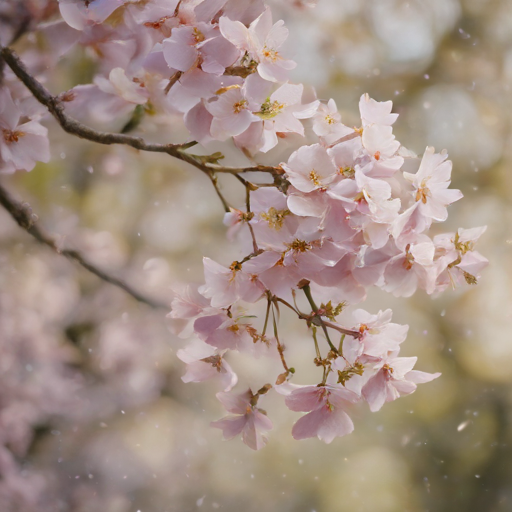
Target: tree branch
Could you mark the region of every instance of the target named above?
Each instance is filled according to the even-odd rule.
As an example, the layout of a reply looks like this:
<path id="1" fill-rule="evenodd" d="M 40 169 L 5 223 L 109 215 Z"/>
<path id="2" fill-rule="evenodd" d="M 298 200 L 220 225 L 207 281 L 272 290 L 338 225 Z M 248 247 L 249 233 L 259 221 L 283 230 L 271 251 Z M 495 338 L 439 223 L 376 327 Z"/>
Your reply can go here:
<path id="1" fill-rule="evenodd" d="M 279 167 L 259 165 L 253 167 L 237 168 L 224 167 L 206 162 L 208 157 L 192 155 L 184 151 L 190 147 L 192 143 L 178 144 L 166 144 L 148 143 L 141 138 L 119 133 L 104 132 L 95 130 L 81 123 L 66 113 L 63 104 L 63 97 L 54 96 L 36 79 L 28 72 L 25 66 L 16 53 L 10 48 L 0 46 L 0 56 L 20 80 L 40 103 L 43 104 L 66 132 L 84 139 L 104 145 L 120 144 L 127 145 L 141 151 L 165 153 L 189 164 L 208 174 L 212 172 L 234 174 L 249 172 L 257 172 L 268 173 L 274 176 L 276 186 L 282 182 L 283 170 Z"/>
<path id="2" fill-rule="evenodd" d="M 120 288 L 126 292 L 139 302 L 143 303 L 155 308 L 169 309 L 169 306 L 165 304 L 146 297 L 118 278 L 109 274 L 93 265 L 77 251 L 72 249 L 64 249 L 60 248 L 54 239 L 41 227 L 37 223 L 37 216 L 34 215 L 30 207 L 27 203 L 22 203 L 14 199 L 4 187 L 0 185 L 0 203 L 18 224 L 22 228 L 30 234 L 41 243 L 49 247 L 57 253 L 62 255 L 69 259 L 74 261 L 104 281 Z"/>

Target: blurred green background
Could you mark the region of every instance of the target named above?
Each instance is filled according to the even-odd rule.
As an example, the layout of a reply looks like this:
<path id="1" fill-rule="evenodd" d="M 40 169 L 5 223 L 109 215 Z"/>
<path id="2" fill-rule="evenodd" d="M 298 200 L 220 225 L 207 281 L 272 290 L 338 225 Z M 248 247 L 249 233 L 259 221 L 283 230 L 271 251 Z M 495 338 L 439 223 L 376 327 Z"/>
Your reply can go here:
<path id="1" fill-rule="evenodd" d="M 184 344 L 169 331 L 164 311 L 153 311 L 36 243 L 0 210 L 0 425 L 22 437 L 19 447 L 9 443 L 22 468 L 17 481 L 4 479 L 0 485 L 0 503 L 5 511 L 164 512 L 203 510 L 287 512 L 512 512 L 512 152 L 510 148 L 512 92 L 512 2 L 508 0 L 318 0 L 316 8 L 294 9 L 291 2 L 273 2 L 274 19 L 284 18 L 290 30 L 290 48 L 299 65 L 292 80 L 315 86 L 319 99 L 335 98 L 345 124 L 357 124 L 359 96 L 366 91 L 380 102 L 391 98 L 400 117 L 395 126 L 397 139 L 419 154 L 428 145 L 447 150 L 454 163 L 452 187 L 461 189 L 466 198 L 450 207 L 450 218 L 434 232 L 489 225 L 477 249 L 491 261 L 478 286 L 447 292 L 435 300 L 420 292 L 410 299 L 394 299 L 383 293 L 371 293 L 363 308 L 373 312 L 392 306 L 395 322 L 411 324 L 403 355 L 419 355 L 418 370 L 443 372 L 442 377 L 373 414 L 360 406 L 353 411 L 355 433 L 326 445 L 317 440 L 294 441 L 289 433 L 297 415 L 286 410 L 281 397 L 267 398 L 264 405 L 275 425 L 266 448 L 256 454 L 237 440 L 226 442 L 208 423 L 225 415 L 209 384 L 182 384 L 183 365 L 174 354 Z M 142 154 L 125 147 L 98 147 L 64 134 L 50 121 L 53 161 L 28 173 L 2 178 L 2 184 L 29 202 L 49 231 L 60 234 L 62 245 L 77 247 L 101 267 L 117 273 L 146 294 L 169 303 L 175 283 L 202 280 L 202 255 L 230 263 L 239 249 L 226 241 L 222 207 L 205 175 L 160 155 Z M 285 315 L 282 332 L 293 366 L 301 369 L 298 384 L 316 378 L 309 339 L 302 325 Z M 63 58 L 49 84 L 56 92 L 91 78 L 95 70 L 90 58 L 79 49 Z M 160 117 L 139 128 L 146 138 L 178 139 L 185 136 L 174 120 Z M 234 366 L 242 382 L 260 383 L 268 381 L 268 362 L 241 359 Z M 243 205 L 243 189 L 230 178 L 219 181 L 234 204 Z M 284 157 L 279 149 L 264 158 L 276 164 Z"/>

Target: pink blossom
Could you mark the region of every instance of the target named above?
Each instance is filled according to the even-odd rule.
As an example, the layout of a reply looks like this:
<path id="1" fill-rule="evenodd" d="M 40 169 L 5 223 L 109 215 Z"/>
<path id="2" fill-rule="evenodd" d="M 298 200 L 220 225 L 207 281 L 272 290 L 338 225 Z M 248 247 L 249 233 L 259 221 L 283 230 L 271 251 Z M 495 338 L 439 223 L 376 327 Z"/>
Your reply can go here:
<path id="1" fill-rule="evenodd" d="M 221 92 L 216 100 L 205 104 L 205 108 L 212 114 L 213 118 L 211 125 L 211 136 L 216 140 L 222 141 L 234 136 L 239 135 L 245 131 L 251 123 L 259 121 L 259 118 L 248 109 L 248 103 L 243 94 L 241 88 L 237 86 L 233 86 L 233 88 L 225 92 Z"/>
<path id="2" fill-rule="evenodd" d="M 218 33 L 213 27 L 204 23 L 200 23 L 195 26 L 184 26 L 173 29 L 171 37 L 164 40 L 162 44 L 163 54 L 170 68 L 184 72 L 199 65 L 205 72 L 216 74 L 222 74 L 227 66 L 233 64 L 238 57 L 238 53 L 235 48 Z"/>
<path id="3" fill-rule="evenodd" d="M 395 139 L 390 126 L 375 125 L 371 125 L 364 128 L 362 135 L 362 144 L 370 157 L 372 165 L 370 173 L 375 177 L 388 177 L 393 175 L 403 165 L 404 161 L 403 157 L 398 154 L 400 143 Z"/>
<path id="4" fill-rule="evenodd" d="M 368 94 L 363 94 L 360 99 L 359 104 L 359 109 L 364 129 L 365 128 L 371 125 L 390 126 L 395 122 L 398 117 L 398 114 L 391 114 L 392 106 L 392 101 L 378 102 L 370 97 Z"/>
<path id="5" fill-rule="evenodd" d="M 355 133 L 353 129 L 346 126 L 341 123 L 341 117 L 338 111 L 334 100 L 330 99 L 326 105 L 321 103 L 318 108 L 317 112 L 313 118 L 313 131 L 322 139 L 325 144 L 329 145 L 344 137 Z"/>
<path id="6" fill-rule="evenodd" d="M 363 395 L 373 413 L 381 409 L 385 402 L 393 401 L 403 395 L 410 394 L 416 390 L 417 384 L 429 382 L 442 374 L 438 373 L 433 374 L 412 370 L 417 360 L 417 357 L 397 357 L 392 355 L 375 366 L 376 373 L 367 381 L 362 390 Z"/>
<path id="7" fill-rule="evenodd" d="M 68 25 L 78 30 L 82 30 L 87 26 L 88 22 L 95 23 L 101 23 L 107 19 L 117 8 L 125 4 L 129 0 L 93 0 L 86 2 L 83 0 L 59 0 L 60 13 Z"/>
<path id="8" fill-rule="evenodd" d="M 144 104 L 148 102 L 149 93 L 145 86 L 143 78 L 135 77 L 131 79 L 127 77 L 125 71 L 121 68 L 115 68 L 110 71 L 108 79 L 98 76 L 94 80 L 96 84 L 105 93 L 117 95 L 129 103 L 138 104 Z"/>
<path id="9" fill-rule="evenodd" d="M 269 7 L 247 28 L 239 21 L 233 21 L 226 16 L 220 17 L 219 24 L 222 35 L 239 49 L 248 54 L 250 58 L 258 63 L 257 68 L 259 74 L 263 79 L 275 82 L 286 82 L 288 78 L 288 71 L 296 67 L 296 63 L 290 60 L 285 60 L 278 51 L 288 36 L 288 31 L 284 26 L 284 22 L 281 20 L 272 25 L 272 15 Z"/>
<path id="10" fill-rule="evenodd" d="M 359 342 L 361 346 L 360 354 L 376 357 L 381 357 L 390 352 L 397 350 L 399 346 L 406 338 L 409 326 L 391 323 L 392 313 L 391 309 L 380 311 L 375 315 L 369 313 L 362 309 L 358 309 L 351 313 L 356 324 L 353 329 L 359 331 L 360 335 Z"/>
<path id="11" fill-rule="evenodd" d="M 226 362 L 221 353 L 213 347 L 198 340 L 196 340 L 183 349 L 178 350 L 176 355 L 180 359 L 188 366 L 185 374 L 182 378 L 183 382 L 202 382 L 212 378 L 219 377 L 225 392 L 230 391 L 236 384 L 238 380 L 237 376 L 233 371 L 230 365 Z"/>
<path id="12" fill-rule="evenodd" d="M 474 249 L 476 243 L 480 237 L 486 230 L 486 226 L 477 228 L 467 229 L 460 228 L 456 233 L 450 233 L 436 236 L 433 240 L 436 248 L 436 254 L 438 258 L 435 263 L 435 267 L 437 272 L 436 290 L 440 291 L 449 286 L 454 287 L 465 282 L 469 284 L 476 284 L 481 272 L 488 264 L 488 260 L 476 251 Z"/>
<path id="13" fill-rule="evenodd" d="M 227 393 L 217 393 L 216 396 L 226 409 L 232 415 L 210 423 L 212 427 L 222 429 L 224 440 L 229 440 L 242 433 L 242 439 L 245 444 L 254 450 L 258 450 L 262 448 L 266 445 L 267 441 L 265 434 L 273 428 L 272 423 L 264 411 L 258 408 L 254 405 L 254 396 L 250 389 L 246 392 L 239 395 L 234 395 Z"/>
<path id="14" fill-rule="evenodd" d="M 33 119 L 19 125 L 22 114 L 21 110 L 16 106 L 11 97 L 9 90 L 5 86 L 0 88 L 0 173 L 11 173 L 18 169 L 29 171 L 33 169 L 37 161 L 48 162 L 50 158 L 49 143 L 47 136 L 47 129 Z"/>
<path id="15" fill-rule="evenodd" d="M 310 192 L 317 189 L 324 189 L 333 181 L 337 174 L 337 170 L 327 153 L 326 149 L 319 144 L 315 144 L 310 146 L 303 146 L 291 155 L 287 164 L 282 164 L 283 169 L 285 170 L 288 178 L 294 187 L 303 192 Z"/>
<path id="16" fill-rule="evenodd" d="M 356 393 L 337 385 L 325 385 L 323 386 L 299 386 L 286 396 L 285 402 L 288 408 L 295 412 L 309 412 L 296 422 L 292 430 L 292 436 L 297 440 L 313 437 L 317 437 L 329 445 L 335 438 L 350 434 L 354 428 L 353 422 L 344 410 L 351 404 L 360 400 Z"/>
<path id="17" fill-rule="evenodd" d="M 404 177 L 413 184 L 414 190 L 412 194 L 414 197 L 415 203 L 414 207 L 418 208 L 421 215 L 428 219 L 439 221 L 445 221 L 447 217 L 447 206 L 463 197 L 459 190 L 453 189 L 447 189 L 450 184 L 452 165 L 451 161 L 447 160 L 447 152 L 436 154 L 433 147 L 427 147 L 420 165 L 419 169 L 416 174 L 411 174 L 404 171 Z"/>
<path id="18" fill-rule="evenodd" d="M 256 273 L 249 273 L 243 269 L 249 269 L 255 265 L 254 261 L 245 263 L 233 262 L 229 269 L 219 264 L 208 258 L 203 258 L 205 273 L 205 284 L 200 290 L 205 297 L 210 298 L 212 306 L 217 307 L 225 307 L 229 306 L 239 299 L 249 302 L 254 302 L 260 298 L 264 291 L 264 287 L 257 277 Z M 267 255 L 262 259 L 255 259 L 256 262 L 265 261 L 262 267 L 258 269 L 260 272 L 272 266 L 276 263 L 278 256 Z M 270 261 L 266 259 L 270 257 Z"/>
<path id="19" fill-rule="evenodd" d="M 419 235 L 411 240 L 399 254 L 390 259 L 384 273 L 385 284 L 383 289 L 392 293 L 396 296 L 410 297 L 416 290 L 417 285 L 426 290 L 429 294 L 433 292 L 436 274 L 433 260 L 435 252 L 435 248 L 433 243 L 426 235 Z"/>

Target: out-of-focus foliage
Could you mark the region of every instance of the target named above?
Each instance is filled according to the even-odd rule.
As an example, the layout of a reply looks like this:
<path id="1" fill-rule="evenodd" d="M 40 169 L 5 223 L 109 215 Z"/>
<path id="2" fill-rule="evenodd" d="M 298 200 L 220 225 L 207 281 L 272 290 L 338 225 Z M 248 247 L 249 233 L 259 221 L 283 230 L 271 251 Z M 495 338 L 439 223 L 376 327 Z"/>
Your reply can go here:
<path id="1" fill-rule="evenodd" d="M 150 310 L 33 242 L 0 210 L 0 439 L 11 451 L 0 451 L 0 511 L 146 512 L 202 510 L 251 511 L 380 511 L 492 512 L 512 510 L 512 200 L 512 153 L 509 148 L 512 95 L 512 3 L 507 0 L 318 0 L 315 9 L 294 10 L 277 1 L 275 18 L 285 17 L 298 66 L 294 79 L 316 86 L 320 99 L 334 97 L 347 125 L 357 116 L 357 100 L 363 91 L 380 101 L 391 98 L 400 117 L 395 126 L 399 140 L 420 154 L 428 143 L 447 150 L 454 161 L 453 188 L 460 188 L 467 198 L 451 207 L 447 229 L 489 224 L 478 248 L 491 262 L 480 283 L 469 291 L 447 292 L 437 300 L 418 293 L 412 300 L 391 300 L 397 322 L 412 325 L 403 349 L 420 356 L 425 371 L 443 371 L 443 377 L 376 414 L 358 408 L 353 414 L 358 427 L 354 433 L 327 446 L 315 440 L 294 442 L 288 433 L 295 418 L 275 401 L 268 406 L 276 427 L 267 449 L 255 454 L 237 441 L 221 442 L 219 432 L 207 426 L 223 414 L 207 385 L 181 383 L 182 366 L 175 356 L 182 343 L 168 331 L 163 312 Z M 124 269 L 124 278 L 148 294 L 168 302 L 174 282 L 202 280 L 202 254 L 227 261 L 238 256 L 225 240 L 221 206 L 206 177 L 163 156 L 140 154 L 128 148 L 104 148 L 69 137 L 52 124 L 53 162 L 39 165 L 29 174 L 12 176 L 3 181 L 30 202 L 48 228 L 63 236 L 63 243 L 77 246 L 103 269 Z M 77 51 L 62 60 L 50 84 L 61 91 L 91 73 L 91 60 Z M 308 335 L 291 322 L 283 330 L 290 359 L 298 366 L 314 357 Z M 228 180 L 220 182 L 232 202 L 243 201 L 243 189 Z M 245 379 L 258 381 L 258 369 L 241 359 Z M 382 297 L 374 294 L 367 310 L 383 308 Z"/>

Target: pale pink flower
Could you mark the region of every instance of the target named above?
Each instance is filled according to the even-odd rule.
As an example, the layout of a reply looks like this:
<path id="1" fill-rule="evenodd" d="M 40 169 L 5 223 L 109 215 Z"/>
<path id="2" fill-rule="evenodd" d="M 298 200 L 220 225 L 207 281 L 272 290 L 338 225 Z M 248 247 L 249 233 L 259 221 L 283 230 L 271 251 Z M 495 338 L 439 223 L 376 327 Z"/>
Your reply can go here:
<path id="1" fill-rule="evenodd" d="M 391 114 L 392 106 L 392 101 L 378 102 L 370 97 L 368 94 L 363 94 L 360 99 L 359 106 L 360 113 L 363 125 L 363 129 L 371 125 L 390 126 L 395 122 L 398 117 L 398 114 Z"/>
<path id="2" fill-rule="evenodd" d="M 182 376 L 182 381 L 186 383 L 191 382 L 202 382 L 214 378 L 219 378 L 223 387 L 225 392 L 230 391 L 236 384 L 238 380 L 237 376 L 218 350 L 211 346 L 199 340 L 195 340 L 184 349 L 178 350 L 176 355 L 180 359 L 187 365 L 186 373 Z"/>
<path id="3" fill-rule="evenodd" d="M 377 357 L 382 357 L 389 352 L 397 350 L 399 346 L 406 338 L 409 326 L 391 323 L 392 313 L 391 309 L 380 311 L 375 315 L 369 313 L 362 309 L 357 309 L 352 314 L 355 324 L 353 329 L 360 332 L 359 342 L 361 346 L 360 353 L 368 356 Z"/>
<path id="4" fill-rule="evenodd" d="M 441 221 L 445 221 L 447 217 L 447 206 L 463 197 L 460 190 L 452 189 L 448 189 L 451 178 L 452 162 L 448 160 L 446 151 L 436 155 L 434 147 L 427 147 L 416 175 L 404 172 L 404 178 L 411 182 L 414 188 L 412 195 L 414 196 L 415 204 L 422 216 L 429 220 Z"/>
<path id="5" fill-rule="evenodd" d="M 265 412 L 253 405 L 255 401 L 253 394 L 250 389 L 246 392 L 239 395 L 234 395 L 227 393 L 217 393 L 216 396 L 230 414 L 234 415 L 209 423 L 212 427 L 222 429 L 224 440 L 229 440 L 242 433 L 242 439 L 245 444 L 254 450 L 258 450 L 262 448 L 266 445 L 267 441 L 265 434 L 273 428 L 272 423 Z"/>
<path id="6" fill-rule="evenodd" d="M 320 103 L 318 110 L 313 119 L 313 130 L 322 140 L 325 144 L 329 145 L 346 136 L 355 133 L 353 128 L 349 128 L 341 123 L 341 116 L 338 111 L 334 99 L 330 99 L 327 104 L 327 105 Z"/>
<path id="7" fill-rule="evenodd" d="M 285 84 L 271 93 L 272 84 L 262 79 L 259 75 L 253 74 L 247 78 L 244 86 L 246 98 L 253 113 L 261 119 L 261 123 L 253 123 L 245 133 L 235 138 L 237 145 L 251 149 L 255 151 L 267 152 L 278 144 L 278 133 L 297 133 L 304 136 L 304 128 L 300 120 L 312 117 L 317 110 L 319 102 L 316 100 L 307 104 L 302 104 L 303 85 Z"/>
<path id="8" fill-rule="evenodd" d="M 258 300 L 266 289 L 258 279 L 258 274 L 270 268 L 279 260 L 279 256 L 275 253 L 266 251 L 242 263 L 234 261 L 228 269 L 208 258 L 203 258 L 205 274 L 205 284 L 200 288 L 200 292 L 206 297 L 212 299 L 211 303 L 213 307 L 228 307 L 236 301 L 240 299 L 248 302 L 254 302 Z"/>
<path id="9" fill-rule="evenodd" d="M 98 24 L 104 21 L 119 7 L 125 4 L 128 0 L 92 0 L 88 1 L 80 0 L 59 0 L 59 7 L 61 15 L 68 25 L 78 30 L 82 30 L 90 23 Z"/>
<path id="10" fill-rule="evenodd" d="M 211 303 L 213 307 L 228 307 L 239 299 L 249 302 L 254 302 L 260 298 L 264 291 L 264 287 L 256 277 L 243 271 L 242 264 L 235 262 L 228 268 L 221 265 L 210 259 L 205 257 L 203 259 L 205 275 L 205 285 L 201 287 L 200 292 L 206 297 L 211 299 Z"/>
<path id="11" fill-rule="evenodd" d="M 327 188 L 337 175 L 337 170 L 335 166 L 324 147 L 319 144 L 315 144 L 310 146 L 303 146 L 293 153 L 290 157 L 287 164 L 282 164 L 288 179 L 293 186 L 302 192 L 310 192 L 314 190 Z"/>
<path id="12" fill-rule="evenodd" d="M 476 284 L 481 272 L 488 264 L 488 260 L 479 253 L 474 250 L 476 243 L 480 237 L 486 230 L 486 226 L 469 229 L 460 228 L 456 233 L 450 233 L 436 236 L 433 241 L 436 248 L 436 255 L 438 258 L 435 263 L 437 273 L 436 290 L 439 291 L 444 289 L 449 286 L 455 287 L 465 282 L 469 284 Z"/>
<path id="13" fill-rule="evenodd" d="M 383 289 L 392 293 L 396 296 L 409 297 L 415 292 L 417 287 L 419 286 L 430 294 L 434 291 L 434 287 L 436 275 L 433 258 L 435 253 L 435 248 L 433 242 L 425 235 L 417 235 L 405 247 L 403 251 L 389 260 L 384 272 L 384 278 L 385 282 Z"/>
<path id="14" fill-rule="evenodd" d="M 410 394 L 416 390 L 417 384 L 429 382 L 442 374 L 436 373 L 432 374 L 424 372 L 412 370 L 417 360 L 417 357 L 396 357 L 396 355 L 391 355 L 374 367 L 375 374 L 369 379 L 362 389 L 363 396 L 368 403 L 371 411 L 375 412 L 381 409 L 385 402 L 393 401 L 404 395 Z"/>
<path id="15" fill-rule="evenodd" d="M 233 64 L 239 58 L 239 52 L 231 43 L 221 36 L 219 31 L 214 27 L 205 23 L 199 23 L 195 26 L 184 26 L 173 29 L 171 37 L 164 40 L 162 44 L 163 54 L 170 68 L 184 72 L 199 65 L 204 72 L 221 75 L 227 67 Z"/>
<path id="16" fill-rule="evenodd" d="M 143 104 L 147 103 L 149 97 L 149 93 L 144 84 L 144 79 L 139 77 L 127 78 L 125 71 L 121 68 L 115 68 L 110 71 L 108 80 L 104 77 L 100 76 L 95 77 L 94 82 L 103 92 L 119 96 L 127 102 L 134 104 Z"/>
<path id="17" fill-rule="evenodd" d="M 345 411 L 350 404 L 358 402 L 359 398 L 357 394 L 339 385 L 326 385 L 322 386 L 303 386 L 295 388 L 286 396 L 285 401 L 288 408 L 293 411 L 308 413 L 297 421 L 292 428 L 292 436 L 297 440 L 316 437 L 328 444 L 332 442 L 335 437 L 340 437 L 351 433 L 354 428 L 353 422 Z"/>
<path id="18" fill-rule="evenodd" d="M 398 154 L 400 143 L 395 139 L 390 126 L 376 125 L 371 125 L 364 128 L 362 135 L 362 145 L 367 152 L 371 159 L 372 166 L 368 173 L 376 177 L 388 177 L 393 175 L 403 165 L 404 161 L 403 157 Z"/>
<path id="19" fill-rule="evenodd" d="M 0 86 L 0 173 L 11 173 L 18 169 L 29 171 L 33 169 L 37 161 L 48 162 L 50 158 L 49 142 L 47 135 L 47 129 L 36 121 L 32 120 L 19 124 L 23 113 L 14 102 L 8 89 Z"/>
<path id="20" fill-rule="evenodd" d="M 205 107 L 213 117 L 210 132 L 212 137 L 216 140 L 223 141 L 234 136 L 239 135 L 249 128 L 250 123 L 261 121 L 260 119 L 249 110 L 247 101 L 244 96 L 243 91 L 240 87 L 236 87 L 219 94 L 217 100 L 205 103 Z"/>
<path id="21" fill-rule="evenodd" d="M 296 66 L 295 62 L 283 58 L 278 51 L 288 36 L 288 30 L 284 26 L 284 22 L 281 20 L 272 25 L 272 15 L 269 7 L 247 28 L 239 21 L 233 21 L 226 16 L 220 17 L 219 24 L 222 35 L 239 49 L 248 54 L 249 58 L 258 63 L 257 68 L 259 74 L 263 79 L 275 82 L 286 82 L 288 78 L 288 72 Z"/>

